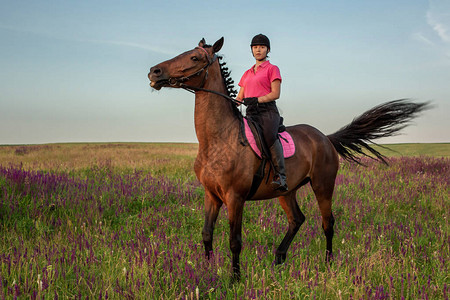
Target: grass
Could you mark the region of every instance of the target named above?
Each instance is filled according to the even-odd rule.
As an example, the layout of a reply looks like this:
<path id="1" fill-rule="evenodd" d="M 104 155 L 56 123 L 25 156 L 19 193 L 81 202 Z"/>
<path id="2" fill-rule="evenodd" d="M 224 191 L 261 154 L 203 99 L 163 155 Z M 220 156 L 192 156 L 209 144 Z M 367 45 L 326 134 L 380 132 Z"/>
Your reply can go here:
<path id="1" fill-rule="evenodd" d="M 135 170 L 141 170 L 157 175 L 162 175 L 174 178 L 178 177 L 195 179 L 192 168 L 198 149 L 198 144 L 178 143 L 116 143 L 112 144 L 100 143 L 81 144 L 59 144 L 37 145 L 0 146 L 0 164 L 19 166 L 27 170 L 43 170 L 47 171 L 69 173 L 77 175 L 83 174 L 93 168 L 101 168 L 106 167 L 128 172 Z"/>
<path id="2" fill-rule="evenodd" d="M 274 251 L 282 239 L 287 227 L 286 217 L 276 200 L 247 203 L 244 212 L 242 266 L 243 277 L 240 283 L 231 284 L 227 212 L 223 207 L 216 224 L 213 260 L 204 259 L 201 232 L 203 224 L 203 189 L 195 179 L 192 168 L 197 149 L 196 144 L 54 144 L 56 145 L 0 146 L 0 298 L 84 298 L 221 299 L 284 298 L 349 299 L 449 299 L 449 281 L 450 236 L 448 187 L 450 171 L 448 144 L 441 154 L 433 157 L 434 145 L 430 145 L 421 156 L 393 157 L 389 167 L 367 160 L 367 168 L 344 162 L 338 174 L 334 196 L 335 234 L 334 242 L 335 260 L 331 266 L 324 262 L 325 240 L 321 227 L 320 213 L 310 187 L 298 191 L 298 203 L 307 218 L 289 249 L 287 262 L 280 266 L 273 265 Z M 413 145 L 399 145 L 400 150 L 413 149 Z"/>
<path id="3" fill-rule="evenodd" d="M 408 144 L 391 144 L 379 146 L 375 146 L 375 148 L 385 155 L 389 157 L 414 156 L 420 156 L 422 155 L 438 157 L 450 157 L 450 143 L 410 143 Z M 382 147 L 386 147 L 389 149 L 383 149 Z"/>

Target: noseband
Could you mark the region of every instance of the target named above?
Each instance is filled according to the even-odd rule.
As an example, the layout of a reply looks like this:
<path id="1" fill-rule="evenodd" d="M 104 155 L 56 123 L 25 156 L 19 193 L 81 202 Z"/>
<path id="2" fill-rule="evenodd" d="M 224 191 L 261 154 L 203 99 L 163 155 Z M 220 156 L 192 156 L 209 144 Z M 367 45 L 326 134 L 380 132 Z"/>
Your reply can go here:
<path id="1" fill-rule="evenodd" d="M 208 77 L 208 71 L 210 66 L 215 62 L 217 58 L 216 54 L 211 58 L 208 52 L 202 47 L 197 47 L 194 49 L 200 49 L 204 51 L 208 60 L 207 64 L 199 70 L 192 74 L 188 76 L 177 78 L 172 77 L 167 80 L 169 84 L 174 87 L 179 87 L 190 92 L 194 93 L 198 91 L 202 91 L 212 93 L 223 97 L 235 103 L 242 104 L 244 103 L 242 102 L 222 93 L 215 91 L 203 88 L 206 81 Z M 183 83 L 194 77 L 199 76 L 205 70 L 205 75 L 199 87 L 190 86 Z"/>

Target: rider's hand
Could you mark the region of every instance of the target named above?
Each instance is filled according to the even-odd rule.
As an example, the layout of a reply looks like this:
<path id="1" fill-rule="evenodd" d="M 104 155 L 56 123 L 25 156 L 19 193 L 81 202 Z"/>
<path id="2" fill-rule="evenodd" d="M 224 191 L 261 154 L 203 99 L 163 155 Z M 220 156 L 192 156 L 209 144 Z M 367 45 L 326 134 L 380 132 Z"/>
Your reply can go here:
<path id="1" fill-rule="evenodd" d="M 244 98 L 243 101 L 245 106 L 255 105 L 258 104 L 258 98 L 256 97 L 247 97 L 249 98 Z"/>

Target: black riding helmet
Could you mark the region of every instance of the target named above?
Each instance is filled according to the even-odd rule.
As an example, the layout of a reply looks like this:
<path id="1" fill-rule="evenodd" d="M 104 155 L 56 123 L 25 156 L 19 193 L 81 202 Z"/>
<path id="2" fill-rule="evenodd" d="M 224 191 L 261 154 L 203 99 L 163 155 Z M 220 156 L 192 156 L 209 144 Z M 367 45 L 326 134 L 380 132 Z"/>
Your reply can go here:
<path id="1" fill-rule="evenodd" d="M 270 41 L 268 37 L 262 34 L 257 34 L 259 35 L 254 36 L 251 42 L 251 44 L 250 46 L 252 47 L 256 45 L 260 45 L 267 46 L 267 47 L 270 52 Z"/>

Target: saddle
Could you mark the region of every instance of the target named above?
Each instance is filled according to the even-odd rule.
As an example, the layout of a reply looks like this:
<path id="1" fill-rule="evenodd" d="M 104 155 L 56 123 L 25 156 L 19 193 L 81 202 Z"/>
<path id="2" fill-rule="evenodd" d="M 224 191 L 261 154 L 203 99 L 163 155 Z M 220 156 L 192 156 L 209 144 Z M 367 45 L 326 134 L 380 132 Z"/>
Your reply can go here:
<path id="1" fill-rule="evenodd" d="M 246 139 L 251 148 L 257 156 L 261 159 L 261 163 L 257 171 L 254 175 L 251 187 L 246 199 L 250 199 L 256 192 L 263 180 L 265 175 L 265 167 L 267 162 L 271 163 L 270 164 L 270 168 L 272 168 L 272 163 L 270 157 L 270 152 L 267 148 L 266 144 L 263 140 L 262 135 L 258 130 L 258 126 L 252 121 L 244 117 L 243 120 L 243 130 L 245 134 Z M 287 158 L 292 157 L 295 153 L 295 145 L 291 135 L 286 131 L 281 118 L 278 136 L 282 145 L 284 157 Z M 266 184 L 269 179 L 270 169 L 267 175 Z"/>
<path id="2" fill-rule="evenodd" d="M 261 143 L 262 138 L 258 137 L 258 142 L 253 131 L 254 131 L 258 134 L 255 126 L 250 127 L 249 122 L 245 117 L 244 122 L 245 135 L 250 146 L 257 156 L 261 159 L 262 157 L 262 153 L 261 149 L 264 149 Z M 284 126 L 282 124 L 278 133 L 278 136 L 281 142 L 283 149 L 284 158 L 286 159 L 292 157 L 295 153 L 295 145 L 292 136 L 286 131 Z"/>

